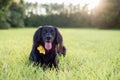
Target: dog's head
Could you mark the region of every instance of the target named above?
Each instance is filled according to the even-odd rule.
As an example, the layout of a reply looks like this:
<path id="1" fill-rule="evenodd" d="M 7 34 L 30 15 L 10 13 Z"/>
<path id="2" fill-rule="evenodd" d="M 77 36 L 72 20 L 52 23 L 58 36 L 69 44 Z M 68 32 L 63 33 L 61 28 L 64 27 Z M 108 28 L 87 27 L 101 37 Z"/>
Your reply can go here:
<path id="1" fill-rule="evenodd" d="M 61 35 L 57 28 L 53 26 L 48 25 L 44 26 L 40 26 L 36 32 L 35 31 L 34 37 L 34 41 L 33 39 L 35 45 L 36 43 L 37 47 L 39 45 L 43 45 L 45 49 L 49 51 L 50 50 L 54 48 L 59 45 L 58 49 L 59 48 L 63 47 L 62 46 L 62 42 L 63 40 Z"/>

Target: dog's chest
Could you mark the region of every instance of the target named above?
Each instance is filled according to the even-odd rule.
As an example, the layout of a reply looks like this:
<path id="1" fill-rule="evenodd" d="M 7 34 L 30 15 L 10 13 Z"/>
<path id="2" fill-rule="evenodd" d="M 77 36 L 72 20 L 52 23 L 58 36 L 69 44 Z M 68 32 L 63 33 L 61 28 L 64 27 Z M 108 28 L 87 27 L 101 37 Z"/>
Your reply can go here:
<path id="1" fill-rule="evenodd" d="M 44 61 L 46 62 L 54 60 L 56 56 L 56 53 L 54 52 L 46 52 L 46 54 L 42 56 Z"/>

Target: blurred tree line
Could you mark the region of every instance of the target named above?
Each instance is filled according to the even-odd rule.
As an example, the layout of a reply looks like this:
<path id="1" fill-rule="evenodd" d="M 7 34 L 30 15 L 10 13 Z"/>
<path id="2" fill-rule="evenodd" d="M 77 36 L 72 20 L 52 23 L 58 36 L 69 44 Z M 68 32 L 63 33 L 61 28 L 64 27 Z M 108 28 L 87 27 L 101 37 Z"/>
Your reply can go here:
<path id="1" fill-rule="evenodd" d="M 36 27 L 42 25 L 47 25 L 45 24 L 52 25 L 66 27 L 88 27 L 95 28 L 112 29 L 116 29 L 120 28 L 120 8 L 119 6 L 120 0 L 101 0 L 99 5 L 95 8 L 91 10 L 89 10 L 89 4 L 85 4 L 84 6 L 79 5 L 81 4 L 73 5 L 74 4 L 65 5 L 64 3 L 62 4 L 53 3 L 55 4 L 48 4 L 26 3 L 22 0 L 0 0 L 0 28 L 7 28 L 5 29 L 12 27 Z"/>
<path id="2" fill-rule="evenodd" d="M 3 29 L 7 29 L 11 27 L 24 27 L 25 25 L 24 24 L 25 14 L 25 10 L 23 0 L 0 0 L 0 28 Z"/>

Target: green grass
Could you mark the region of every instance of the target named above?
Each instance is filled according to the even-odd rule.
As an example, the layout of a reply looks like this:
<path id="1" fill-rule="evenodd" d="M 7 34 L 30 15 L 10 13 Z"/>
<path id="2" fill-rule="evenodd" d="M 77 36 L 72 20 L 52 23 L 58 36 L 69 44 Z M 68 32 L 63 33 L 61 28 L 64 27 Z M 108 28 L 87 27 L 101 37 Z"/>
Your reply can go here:
<path id="1" fill-rule="evenodd" d="M 57 73 L 55 70 L 51 70 L 51 72 L 48 68 L 45 72 L 39 67 L 33 67 L 31 63 L 29 66 L 29 59 L 28 61 L 29 54 L 31 50 L 32 45 L 32 41 L 33 35 L 36 29 L 32 28 L 27 28 L 29 29 L 16 29 L 4 30 L 0 30 L 0 80 L 120 80 L 120 31 L 118 30 L 101 30 L 93 29 L 95 30 L 89 29 L 59 29 L 63 36 L 64 40 L 64 45 L 66 46 L 67 50 L 67 54 L 65 58 L 61 57 L 60 60 L 59 67 L 60 69 Z"/>

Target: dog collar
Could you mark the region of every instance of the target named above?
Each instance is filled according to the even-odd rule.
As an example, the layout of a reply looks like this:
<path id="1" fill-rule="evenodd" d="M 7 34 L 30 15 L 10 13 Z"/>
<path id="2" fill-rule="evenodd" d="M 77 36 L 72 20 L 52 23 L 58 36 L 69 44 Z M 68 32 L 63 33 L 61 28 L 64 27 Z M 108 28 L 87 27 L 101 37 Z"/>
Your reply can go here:
<path id="1" fill-rule="evenodd" d="M 45 50 L 43 46 L 41 45 L 40 44 L 37 48 L 37 50 L 38 50 L 40 54 L 44 54 L 45 56 Z"/>

